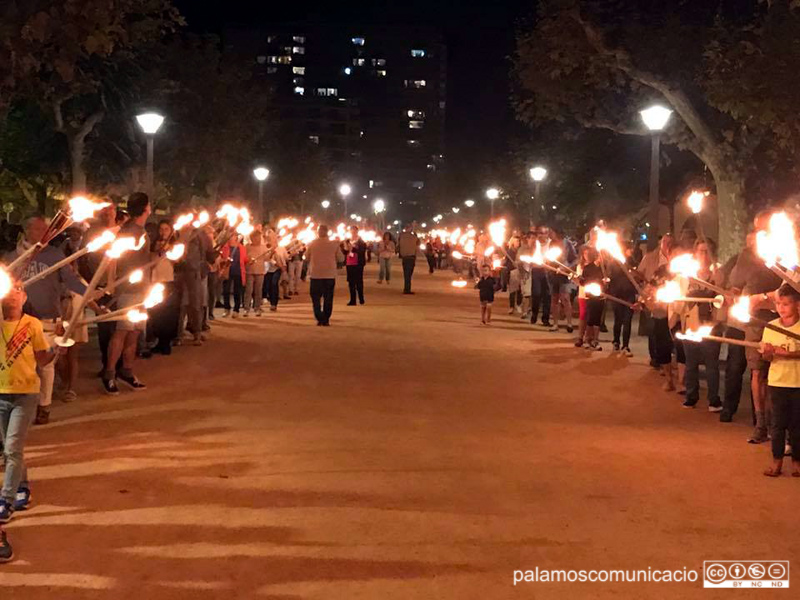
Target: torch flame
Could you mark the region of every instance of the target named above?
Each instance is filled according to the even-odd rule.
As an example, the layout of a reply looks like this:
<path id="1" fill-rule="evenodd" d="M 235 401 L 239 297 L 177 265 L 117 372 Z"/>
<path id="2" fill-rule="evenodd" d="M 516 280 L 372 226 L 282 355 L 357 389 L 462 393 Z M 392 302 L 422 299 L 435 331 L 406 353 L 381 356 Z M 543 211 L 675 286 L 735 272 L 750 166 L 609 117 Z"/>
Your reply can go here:
<path id="1" fill-rule="evenodd" d="M 695 342 L 702 342 L 704 338 L 711 334 L 712 326 L 708 325 L 699 327 L 697 330 L 688 329 L 685 333 L 678 332 L 675 336 L 679 339 Z"/>
<path id="2" fill-rule="evenodd" d="M 112 243 L 110 248 L 106 252 L 107 256 L 112 259 L 118 259 L 126 252 L 132 250 L 136 251 L 143 247 L 146 239 L 144 235 L 139 238 L 138 242 L 135 238 L 128 236 L 118 238 Z"/>
<path id="3" fill-rule="evenodd" d="M 557 246 L 553 246 L 548 249 L 545 254 L 545 257 L 548 261 L 553 262 L 557 261 L 561 256 L 563 252 L 561 247 Z"/>
<path id="4" fill-rule="evenodd" d="M 489 246 L 484 252 L 484 256 L 487 257 L 491 257 L 495 250 L 494 246 Z"/>
<path id="5" fill-rule="evenodd" d="M 236 228 L 236 232 L 241 235 L 246 236 L 250 235 L 255 229 L 253 225 L 248 222 L 243 222 Z"/>
<path id="6" fill-rule="evenodd" d="M 692 213 L 697 214 L 701 212 L 703 207 L 704 198 L 709 195 L 709 192 L 702 192 L 694 190 L 690 194 L 687 199 L 687 203 Z"/>
<path id="7" fill-rule="evenodd" d="M 624 263 L 626 259 L 621 246 L 618 240 L 618 234 L 615 232 L 607 231 L 599 227 L 594 227 L 597 233 L 596 248 L 598 252 L 605 251 L 617 261 Z"/>
<path id="8" fill-rule="evenodd" d="M 155 283 L 150 290 L 143 304 L 145 308 L 149 309 L 164 301 L 165 286 L 161 283 Z"/>
<path id="9" fill-rule="evenodd" d="M 602 289 L 599 283 L 594 282 L 584 285 L 584 291 L 585 293 L 592 296 L 599 297 L 603 295 Z"/>
<path id="10" fill-rule="evenodd" d="M 671 303 L 675 302 L 682 297 L 681 287 L 677 281 L 671 280 L 673 281 L 668 281 L 661 287 L 656 290 L 656 301 L 663 303 Z"/>
<path id="11" fill-rule="evenodd" d="M 451 283 L 452 286 L 456 288 L 462 288 L 466 287 L 467 283 L 465 280 L 461 279 L 457 280 L 453 280 Z"/>
<path id="12" fill-rule="evenodd" d="M 730 310 L 730 315 L 741 323 L 747 323 L 751 320 L 750 309 L 750 300 L 749 296 L 740 296 Z"/>
<path id="13" fill-rule="evenodd" d="M 172 228 L 176 231 L 180 230 L 194 220 L 194 216 L 193 213 L 186 213 L 178 216 Z"/>
<path id="14" fill-rule="evenodd" d="M 494 259 L 492 265 L 493 269 L 500 269 L 502 265 L 502 260 L 500 259 Z"/>
<path id="15" fill-rule="evenodd" d="M 537 239 L 535 243 L 535 251 L 532 257 L 531 262 L 538 265 L 544 265 L 544 259 L 543 254 L 542 247 L 538 239 Z"/>
<path id="16" fill-rule="evenodd" d="M 5 269 L 0 265 L 0 298 L 5 297 L 10 291 L 12 287 L 12 282 L 11 278 Z"/>
<path id="17" fill-rule="evenodd" d="M 130 284 L 135 284 L 140 283 L 143 279 L 143 272 L 141 269 L 137 269 L 130 273 L 128 280 Z"/>
<path id="18" fill-rule="evenodd" d="M 70 208 L 70 218 L 75 222 L 80 222 L 93 217 L 96 212 L 110 205 L 111 204 L 106 202 L 102 203 L 94 202 L 82 196 L 77 196 L 70 199 L 68 203 Z"/>
<path id="19" fill-rule="evenodd" d="M 463 259 L 463 255 L 461 252 L 457 251 L 454 251 L 451 253 L 453 258 L 460 259 L 458 260 Z"/>
<path id="20" fill-rule="evenodd" d="M 278 245 L 278 246 L 283 247 L 285 247 L 289 245 L 293 238 L 294 237 L 292 233 L 289 233 L 289 234 L 279 240 Z"/>
<path id="21" fill-rule="evenodd" d="M 148 316 L 146 312 L 140 311 L 136 309 L 132 309 L 126 313 L 126 318 L 132 323 L 136 323 L 141 322 L 147 320 Z"/>
<path id="22" fill-rule="evenodd" d="M 669 267 L 671 272 L 688 278 L 697 278 L 701 264 L 690 254 L 686 253 L 678 256 L 671 260 Z"/>
<path id="23" fill-rule="evenodd" d="M 185 244 L 180 243 L 173 246 L 170 250 L 165 253 L 165 256 L 171 261 L 176 261 L 180 259 L 184 255 L 185 249 Z"/>
<path id="24" fill-rule="evenodd" d="M 198 216 L 197 220 L 195 220 L 192 224 L 194 228 L 199 228 L 208 223 L 210 219 L 210 214 L 206 211 L 202 211 Z"/>
<path id="25" fill-rule="evenodd" d="M 506 227 L 507 223 L 505 219 L 500 219 L 489 224 L 489 234 L 494 245 L 502 247 L 505 243 L 506 239 Z"/>
<path id="26" fill-rule="evenodd" d="M 109 230 L 107 230 L 102 233 L 94 238 L 94 239 L 87 243 L 87 248 L 89 252 L 94 252 L 111 243 L 116 239 L 115 233 Z"/>
<path id="27" fill-rule="evenodd" d="M 794 269 L 800 261 L 798 255 L 797 242 L 795 234 L 794 224 L 785 212 L 777 212 L 770 217 L 768 231 L 760 231 L 756 233 L 757 251 L 768 267 L 772 267 L 777 263 L 788 269 Z"/>

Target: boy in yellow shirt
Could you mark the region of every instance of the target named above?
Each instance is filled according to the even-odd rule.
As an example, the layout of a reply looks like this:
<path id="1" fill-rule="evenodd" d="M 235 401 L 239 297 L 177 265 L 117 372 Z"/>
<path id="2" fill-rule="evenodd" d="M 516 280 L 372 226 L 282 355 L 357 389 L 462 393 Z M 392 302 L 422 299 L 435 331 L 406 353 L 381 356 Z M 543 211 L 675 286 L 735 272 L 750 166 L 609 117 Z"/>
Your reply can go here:
<path id="1" fill-rule="evenodd" d="M 769 392 L 772 400 L 772 420 L 770 429 L 773 464 L 764 473 L 767 477 L 777 477 L 781 475 L 787 430 L 792 448 L 793 477 L 800 477 L 800 341 L 788 337 L 781 333 L 765 328 L 762 338 L 761 352 L 764 359 L 771 362 L 768 377 Z M 777 292 L 775 303 L 779 318 L 770 323 L 800 334 L 800 293 L 785 283 Z"/>
<path id="2" fill-rule="evenodd" d="M 28 431 L 36 414 L 40 382 L 35 367 L 48 365 L 56 357 L 56 351 L 50 348 L 39 320 L 23 313 L 22 309 L 27 297 L 19 282 L 14 281 L 10 291 L 2 300 L 3 321 L 0 325 L 0 425 L 0 431 L 5 459 L 5 471 L 0 500 L 0 523 L 7 523 L 12 517 L 15 510 L 25 510 L 30 500 L 30 492 L 24 460 L 24 449 Z M 0 532 L 0 561 L 11 560 L 11 549 L 4 532 Z"/>

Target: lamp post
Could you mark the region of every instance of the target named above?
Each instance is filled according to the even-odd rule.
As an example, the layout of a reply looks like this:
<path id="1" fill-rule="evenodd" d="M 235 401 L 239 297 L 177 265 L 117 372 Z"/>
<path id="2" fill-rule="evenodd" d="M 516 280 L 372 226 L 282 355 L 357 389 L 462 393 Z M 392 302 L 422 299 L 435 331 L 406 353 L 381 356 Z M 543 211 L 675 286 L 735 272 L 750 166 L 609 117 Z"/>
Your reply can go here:
<path id="1" fill-rule="evenodd" d="M 164 117 L 158 113 L 151 112 L 138 115 L 136 119 L 146 136 L 147 152 L 146 175 L 146 191 L 152 202 L 154 191 L 154 137 L 164 121 Z"/>
<path id="2" fill-rule="evenodd" d="M 263 194 L 263 188 L 265 180 L 268 178 L 270 171 L 266 168 L 262 166 L 256 168 L 252 171 L 254 176 L 258 182 L 258 204 L 259 216 L 262 221 L 265 221 Z"/>
<path id="3" fill-rule="evenodd" d="M 649 208 L 648 249 L 654 249 L 658 243 L 659 223 L 659 176 L 660 154 L 660 134 L 667 124 L 671 115 L 672 111 L 662 106 L 655 105 L 640 112 L 641 117 L 646 126 L 651 133 L 651 159 Z"/>
<path id="4" fill-rule="evenodd" d="M 529 225 L 534 226 L 534 213 L 536 216 L 536 220 L 538 221 L 540 214 L 540 207 L 542 206 L 541 191 L 542 183 L 546 177 L 547 173 L 547 169 L 541 166 L 536 166 L 530 169 L 530 174 L 535 186 L 534 198 L 535 204 L 535 211 L 529 212 Z"/>
<path id="5" fill-rule="evenodd" d="M 494 207 L 495 201 L 499 198 L 500 194 L 499 190 L 493 187 L 486 190 L 486 196 L 489 200 L 491 205 L 491 218 L 494 219 Z"/>
<path id="6" fill-rule="evenodd" d="M 343 199 L 344 209 L 343 214 L 346 219 L 348 213 L 347 210 L 348 206 L 348 202 L 347 198 L 352 191 L 352 189 L 350 185 L 346 183 L 342 183 L 339 188 L 339 192 Z"/>

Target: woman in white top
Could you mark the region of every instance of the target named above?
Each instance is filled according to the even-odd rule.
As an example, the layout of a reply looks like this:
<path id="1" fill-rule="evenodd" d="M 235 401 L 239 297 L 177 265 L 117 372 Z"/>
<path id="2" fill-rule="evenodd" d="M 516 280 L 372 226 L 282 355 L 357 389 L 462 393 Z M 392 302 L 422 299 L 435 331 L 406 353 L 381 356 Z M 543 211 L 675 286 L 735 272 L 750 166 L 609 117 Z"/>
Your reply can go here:
<path id="1" fill-rule="evenodd" d="M 378 245 L 379 271 L 379 276 L 378 283 L 381 284 L 384 280 L 389 284 L 391 277 L 391 260 L 396 253 L 396 246 L 391 234 L 389 231 L 384 233 L 383 238 Z"/>
<path id="2" fill-rule="evenodd" d="M 165 287 L 165 301 L 149 310 L 150 317 L 148 321 L 148 326 L 157 342 L 151 351 L 157 353 L 170 354 L 173 340 L 177 338 L 180 313 L 180 296 L 175 284 L 174 270 L 173 263 L 165 255 L 170 248 L 173 229 L 169 220 L 161 220 L 158 225 L 158 238 L 151 243 L 151 252 L 153 260 L 158 259 L 153 268 L 151 275 L 152 283 L 163 283 Z"/>
<path id="3" fill-rule="evenodd" d="M 280 288 L 279 286 L 282 273 L 286 270 L 288 255 L 285 248 L 278 245 L 277 235 L 273 230 L 269 230 L 266 234 L 266 244 L 268 252 L 266 256 L 267 262 L 266 276 L 264 282 L 264 291 L 266 296 L 269 300 L 271 311 L 276 311 L 280 297 Z"/>
<path id="4" fill-rule="evenodd" d="M 248 318 L 252 301 L 252 307 L 255 312 L 255 317 L 260 317 L 262 313 L 261 307 L 263 286 L 266 270 L 266 265 L 268 249 L 262 242 L 262 233 L 259 231 L 255 231 L 250 235 L 251 243 L 247 250 L 248 260 L 246 266 L 246 281 L 244 298 L 243 302 L 244 310 L 243 316 Z"/>

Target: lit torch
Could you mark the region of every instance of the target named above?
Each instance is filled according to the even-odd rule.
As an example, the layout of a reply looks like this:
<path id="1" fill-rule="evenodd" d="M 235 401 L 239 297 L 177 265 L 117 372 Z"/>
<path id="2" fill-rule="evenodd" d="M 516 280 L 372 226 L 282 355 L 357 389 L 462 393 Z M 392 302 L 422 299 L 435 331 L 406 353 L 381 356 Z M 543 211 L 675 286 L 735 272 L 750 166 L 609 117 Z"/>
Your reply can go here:
<path id="1" fill-rule="evenodd" d="M 22 282 L 22 287 L 25 288 L 39 281 L 85 255 L 91 252 L 95 252 L 114 241 L 116 236 L 112 231 L 106 230 L 89 242 L 85 247 L 80 249 L 69 256 L 57 262 L 38 274 Z"/>

